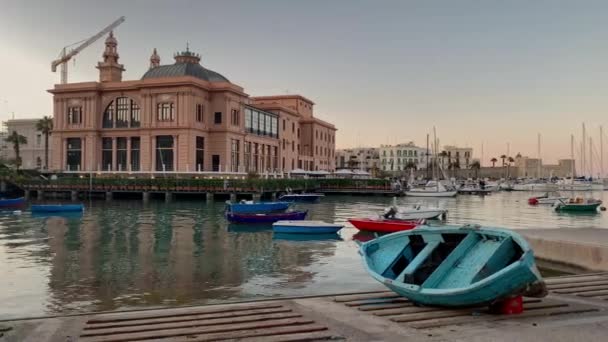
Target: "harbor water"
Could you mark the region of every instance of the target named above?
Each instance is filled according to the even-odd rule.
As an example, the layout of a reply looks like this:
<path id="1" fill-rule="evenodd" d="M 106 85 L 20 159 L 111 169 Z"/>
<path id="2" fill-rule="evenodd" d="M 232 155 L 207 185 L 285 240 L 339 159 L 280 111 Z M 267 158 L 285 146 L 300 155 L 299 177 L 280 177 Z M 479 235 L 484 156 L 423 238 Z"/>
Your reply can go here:
<path id="1" fill-rule="evenodd" d="M 346 223 L 347 218 L 374 216 L 394 201 L 388 197 L 371 197 L 327 196 L 318 204 L 296 204 L 297 208 L 309 210 L 309 219 L 347 224 L 339 235 L 332 237 L 273 235 L 271 226 L 229 225 L 223 217 L 224 203 L 177 199 L 172 204 L 154 200 L 145 204 L 139 200 L 87 201 L 85 214 L 53 216 L 33 216 L 26 208 L 21 212 L 0 211 L 0 319 L 34 316 L 112 310 L 213 303 L 236 300 L 306 295 L 314 295 L 366 290 L 379 287 L 364 271 L 357 250 L 358 231 Z M 516 229 L 537 228 L 608 228 L 608 214 L 558 213 L 548 206 L 529 206 L 526 199 L 533 194 L 522 192 L 503 192 L 484 197 L 473 196 L 439 199 L 397 198 L 398 205 L 428 204 L 449 209 L 446 223 L 459 224 L 471 223 Z M 604 193 L 594 193 L 595 197 L 608 200 Z"/>

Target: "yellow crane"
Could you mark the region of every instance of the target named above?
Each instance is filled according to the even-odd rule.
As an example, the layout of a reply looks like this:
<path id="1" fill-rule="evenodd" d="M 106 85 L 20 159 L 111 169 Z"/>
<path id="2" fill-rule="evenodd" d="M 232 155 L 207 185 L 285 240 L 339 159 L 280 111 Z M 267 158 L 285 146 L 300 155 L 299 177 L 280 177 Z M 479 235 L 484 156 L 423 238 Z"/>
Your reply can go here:
<path id="1" fill-rule="evenodd" d="M 125 21 L 125 17 L 123 16 L 118 19 L 93 36 L 87 39 L 67 46 L 63 48 L 59 58 L 51 63 L 51 68 L 52 72 L 56 72 L 58 66 L 60 66 L 61 79 L 60 84 L 66 84 L 68 76 L 67 62 L 85 48 L 87 47 L 107 33 L 111 31 Z M 80 45 L 68 52 L 68 48 L 79 43 Z"/>

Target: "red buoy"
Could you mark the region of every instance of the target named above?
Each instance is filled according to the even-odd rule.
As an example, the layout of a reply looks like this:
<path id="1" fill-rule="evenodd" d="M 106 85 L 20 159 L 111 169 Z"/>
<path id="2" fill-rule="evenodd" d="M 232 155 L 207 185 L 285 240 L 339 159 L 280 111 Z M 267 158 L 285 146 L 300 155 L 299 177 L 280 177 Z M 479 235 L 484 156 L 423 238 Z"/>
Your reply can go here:
<path id="1" fill-rule="evenodd" d="M 512 315 L 513 314 L 520 314 L 524 311 L 523 308 L 523 299 L 521 295 L 517 296 L 505 298 L 497 302 L 490 305 L 490 312 L 496 314 Z"/>
<path id="2" fill-rule="evenodd" d="M 538 203 L 538 199 L 535 197 L 530 198 L 528 200 L 528 204 L 533 205 L 537 205 Z"/>

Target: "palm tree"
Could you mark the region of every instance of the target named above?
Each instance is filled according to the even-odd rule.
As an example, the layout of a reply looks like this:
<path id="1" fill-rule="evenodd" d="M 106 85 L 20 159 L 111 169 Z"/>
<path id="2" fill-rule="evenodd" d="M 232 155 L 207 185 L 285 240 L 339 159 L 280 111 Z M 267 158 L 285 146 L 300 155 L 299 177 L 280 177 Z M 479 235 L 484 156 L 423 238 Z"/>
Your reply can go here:
<path id="1" fill-rule="evenodd" d="M 515 161 L 513 157 L 508 157 L 507 160 L 508 161 L 507 168 L 507 175 L 510 175 L 510 169 L 511 163 L 513 163 Z"/>
<path id="2" fill-rule="evenodd" d="M 47 116 L 46 115 L 36 123 L 36 129 L 41 132 L 44 136 L 45 142 L 45 152 L 44 169 L 48 171 L 48 166 L 49 144 L 49 136 L 53 129 L 53 119 Z"/>
<path id="3" fill-rule="evenodd" d="M 498 161 L 497 158 L 493 157 L 491 160 L 492 164 L 492 167 L 495 167 L 495 163 Z"/>
<path id="4" fill-rule="evenodd" d="M 480 162 L 478 161 L 474 161 L 470 164 L 470 168 L 475 170 L 475 178 L 478 178 L 478 174 L 481 167 Z"/>
<path id="5" fill-rule="evenodd" d="M 504 168 L 505 164 L 505 160 L 507 157 L 507 156 L 503 154 L 503 155 L 500 156 L 500 159 L 502 159 L 502 165 Z"/>
<path id="6" fill-rule="evenodd" d="M 4 140 L 7 142 L 12 143 L 16 158 L 14 159 L 18 169 L 21 166 L 20 147 L 21 144 L 27 144 L 27 138 L 24 136 L 19 134 L 15 131 L 13 131 L 11 135 L 10 135 Z"/>

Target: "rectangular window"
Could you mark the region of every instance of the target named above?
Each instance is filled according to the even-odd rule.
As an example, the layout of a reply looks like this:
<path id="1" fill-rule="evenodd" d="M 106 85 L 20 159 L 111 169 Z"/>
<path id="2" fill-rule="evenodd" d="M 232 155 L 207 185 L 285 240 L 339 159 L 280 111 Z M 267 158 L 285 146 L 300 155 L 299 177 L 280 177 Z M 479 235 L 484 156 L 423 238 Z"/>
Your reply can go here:
<path id="1" fill-rule="evenodd" d="M 102 163 L 101 168 L 106 171 L 110 171 L 113 169 L 112 165 L 113 149 L 112 142 L 112 138 L 106 137 L 107 138 L 102 138 Z"/>
<path id="2" fill-rule="evenodd" d="M 174 157 L 173 150 L 174 141 L 172 136 L 156 136 L 156 171 L 173 171 L 173 161 Z"/>
<path id="3" fill-rule="evenodd" d="M 258 172 L 259 170 L 259 145 L 258 143 L 254 143 L 253 158 L 253 171 Z"/>
<path id="4" fill-rule="evenodd" d="M 240 141 L 236 139 L 231 139 L 231 171 L 234 172 L 238 172 L 239 170 L 240 162 L 239 158 L 240 148 Z"/>
<path id="5" fill-rule="evenodd" d="M 287 120 L 283 119 L 283 131 L 287 130 L 286 129 L 286 121 Z"/>
<path id="6" fill-rule="evenodd" d="M 277 138 L 278 138 L 278 118 L 276 117 L 275 116 L 272 120 L 272 125 L 271 129 L 272 133 L 272 137 Z"/>
<path id="7" fill-rule="evenodd" d="M 131 156 L 131 171 L 139 171 L 140 169 L 140 138 L 138 137 L 132 137 L 131 140 L 131 148 L 130 152 Z"/>
<path id="8" fill-rule="evenodd" d="M 258 135 L 260 134 L 259 129 L 259 112 L 255 111 L 253 111 L 252 116 L 252 131 L 253 133 Z"/>
<path id="9" fill-rule="evenodd" d="M 116 169 L 119 171 L 123 171 L 127 170 L 127 138 L 121 137 L 117 138 L 116 139 L 117 147 L 116 154 L 117 152 L 116 162 L 117 164 Z"/>
<path id="10" fill-rule="evenodd" d="M 130 99 L 126 97 L 120 97 L 115 100 L 116 102 L 116 128 L 124 128 L 129 126 L 129 122 L 130 106 Z"/>
<path id="11" fill-rule="evenodd" d="M 212 154 L 212 171 L 217 172 L 220 170 L 220 164 L 221 160 L 220 159 L 220 155 L 218 155 L 214 154 L 213 156 Z"/>
<path id="12" fill-rule="evenodd" d="M 240 111 L 236 109 L 232 109 L 231 114 L 231 124 L 234 126 L 239 126 L 240 124 Z"/>
<path id="13" fill-rule="evenodd" d="M 265 162 L 266 168 L 267 170 L 271 169 L 272 158 L 271 153 L 271 147 L 270 145 L 266 145 L 266 155 L 265 153 L 266 159 L 266 164 Z"/>
<path id="14" fill-rule="evenodd" d="M 244 163 L 245 171 L 247 172 L 251 171 L 250 166 L 251 168 L 251 142 L 245 142 L 244 145 Z"/>
<path id="15" fill-rule="evenodd" d="M 82 147 L 80 138 L 66 138 L 67 146 L 66 156 L 67 166 L 67 170 L 77 171 L 81 169 L 81 165 Z"/>
<path id="16" fill-rule="evenodd" d="M 292 122 L 292 133 L 295 133 L 295 122 Z"/>
<path id="17" fill-rule="evenodd" d="M 200 172 L 204 170 L 204 152 L 205 138 L 203 137 L 196 137 L 196 161 L 195 159 L 196 170 Z"/>
<path id="18" fill-rule="evenodd" d="M 278 168 L 278 148 L 277 146 L 273 146 L 273 170 L 275 170 L 275 172 Z"/>
<path id="19" fill-rule="evenodd" d="M 297 137 L 300 138 L 300 128 L 298 128 L 297 131 Z"/>
<path id="20" fill-rule="evenodd" d="M 140 127 L 140 109 L 136 102 L 132 100 L 130 101 L 131 105 L 131 112 L 130 116 L 131 120 L 130 123 L 130 127 L 135 128 Z"/>
<path id="21" fill-rule="evenodd" d="M 196 121 L 202 123 L 204 120 L 204 108 L 202 104 L 197 104 L 196 107 Z"/>
<path id="22" fill-rule="evenodd" d="M 158 103 L 157 106 L 157 121 L 164 121 L 162 122 L 170 121 L 174 121 L 174 104 L 172 103 L 167 102 L 165 103 Z"/>
<path id="23" fill-rule="evenodd" d="M 72 125 L 81 124 L 82 122 L 82 107 L 69 107 L 68 109 L 67 120 L 68 124 Z"/>
<path id="24" fill-rule="evenodd" d="M 245 108 L 245 131 L 251 133 L 252 131 L 252 110 L 248 108 Z"/>
<path id="25" fill-rule="evenodd" d="M 37 135 L 36 136 L 36 145 L 39 146 L 41 145 L 41 137 L 43 137 L 39 134 Z"/>
<path id="26" fill-rule="evenodd" d="M 214 115 L 214 123 L 217 124 L 221 124 L 222 122 L 222 112 L 215 112 Z"/>
<path id="27" fill-rule="evenodd" d="M 272 136 L 272 122 L 273 117 L 269 116 L 270 115 L 265 115 L 265 135 Z"/>

